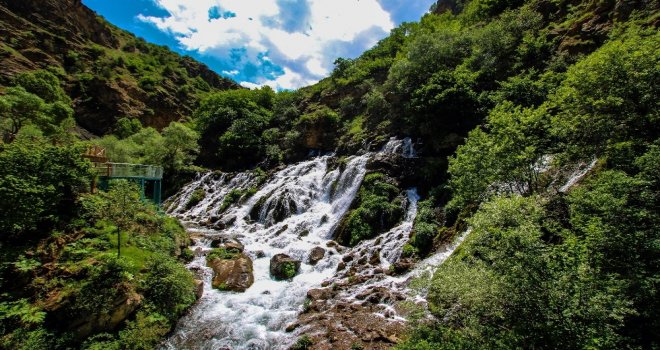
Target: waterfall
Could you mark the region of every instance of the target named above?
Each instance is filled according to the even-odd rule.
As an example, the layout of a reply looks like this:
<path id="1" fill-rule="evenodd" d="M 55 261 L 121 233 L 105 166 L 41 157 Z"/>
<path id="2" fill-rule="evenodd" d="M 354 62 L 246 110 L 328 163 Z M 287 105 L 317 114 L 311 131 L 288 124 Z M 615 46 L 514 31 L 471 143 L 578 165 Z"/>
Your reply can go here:
<path id="1" fill-rule="evenodd" d="M 391 153 L 389 154 L 399 153 L 405 158 L 416 158 L 417 156 L 412 140 L 408 137 L 400 140 L 395 137 L 391 137 L 388 142 L 383 148 L 382 153 Z"/>
<path id="2" fill-rule="evenodd" d="M 218 212 L 225 196 L 233 189 L 245 189 L 254 186 L 252 173 L 237 174 L 232 177 L 210 173 L 202 175 L 180 192 L 170 203 L 169 213 L 183 219 L 195 240 L 196 258 L 188 265 L 204 279 L 204 296 L 179 323 L 173 335 L 163 346 L 167 349 L 215 349 L 227 347 L 234 349 L 275 349 L 286 341 L 287 334 L 282 330 L 296 317 L 302 306 L 307 290 L 333 275 L 340 258 L 339 253 L 325 245 L 339 221 L 349 208 L 364 176 L 369 155 L 348 158 L 343 169 L 329 169 L 330 156 L 322 156 L 290 166 L 276 173 L 253 195 L 242 204 L 232 206 L 223 213 Z M 209 251 L 212 239 L 226 237 L 237 239 L 244 244 L 246 253 L 253 260 L 254 284 L 244 293 L 222 292 L 211 288 L 212 270 L 206 266 L 205 253 Z M 269 273 L 270 258 L 279 253 L 284 253 L 303 262 L 299 274 L 290 281 L 273 281 Z M 222 231 L 201 228 L 196 225 L 214 216 L 230 224 Z M 307 263 L 309 253 L 313 247 L 322 247 L 328 251 L 325 258 L 314 266 Z M 204 190 L 207 197 L 191 208 L 184 208 L 190 197 L 196 189 Z"/>
<path id="3" fill-rule="evenodd" d="M 569 175 L 565 183 L 560 187 L 559 192 L 566 192 L 570 189 L 584 177 L 590 171 L 594 168 L 597 163 L 597 158 L 594 158 L 591 162 L 587 164 L 583 163 L 578 163 L 574 171 Z"/>
<path id="4" fill-rule="evenodd" d="M 211 173 L 201 174 L 168 202 L 168 213 L 182 219 L 194 240 L 195 257 L 188 267 L 204 280 L 204 294 L 195 306 L 179 322 L 171 337 L 163 345 L 163 349 L 281 349 L 289 346 L 294 337 L 283 330 L 300 314 L 308 290 L 319 287 L 323 281 L 338 279 L 337 267 L 347 254 L 378 255 L 379 269 L 385 270 L 400 258 L 403 245 L 408 239 L 417 210 L 418 195 L 414 188 L 406 191 L 406 217 L 399 225 L 371 240 L 365 241 L 353 248 L 347 249 L 330 242 L 335 229 L 353 201 L 367 170 L 367 163 L 376 153 L 367 153 L 340 161 L 331 155 L 321 156 L 288 166 L 272 175 L 265 183 L 260 184 L 254 173 L 223 174 Z M 205 256 L 211 249 L 211 241 L 220 238 L 239 240 L 244 246 L 244 251 L 253 261 L 254 283 L 243 293 L 221 291 L 211 288 L 213 272 L 206 264 Z M 298 275 L 289 281 L 276 281 L 271 278 L 269 268 L 271 256 L 283 253 L 302 262 Z M 407 157 L 416 156 L 411 142 L 392 138 L 379 153 L 397 153 Z M 317 246 L 326 250 L 325 257 L 314 265 L 308 263 L 310 252 Z M 229 193 L 236 190 L 253 195 L 244 195 L 240 202 L 228 206 L 223 204 Z M 194 205 L 189 204 L 190 199 L 198 189 L 205 193 L 204 198 Z M 222 223 L 222 230 L 209 227 L 208 222 Z M 360 288 L 381 282 L 377 279 L 355 287 Z M 347 299 L 359 291 L 345 291 Z"/>

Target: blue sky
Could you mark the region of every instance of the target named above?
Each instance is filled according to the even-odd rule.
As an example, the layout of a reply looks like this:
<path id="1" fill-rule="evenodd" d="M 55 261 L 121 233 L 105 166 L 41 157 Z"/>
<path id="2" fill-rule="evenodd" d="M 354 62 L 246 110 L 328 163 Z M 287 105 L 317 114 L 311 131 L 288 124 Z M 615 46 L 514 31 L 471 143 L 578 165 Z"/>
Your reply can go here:
<path id="1" fill-rule="evenodd" d="M 334 60 L 339 57 L 353 58 L 358 56 L 388 34 L 390 30 L 405 21 L 416 21 L 429 9 L 434 0 L 83 0 L 83 3 L 116 25 L 134 33 L 150 42 L 168 46 L 179 53 L 190 55 L 205 63 L 218 73 L 231 78 L 248 87 L 268 85 L 278 89 L 293 89 L 312 84 L 328 75 L 332 69 Z"/>

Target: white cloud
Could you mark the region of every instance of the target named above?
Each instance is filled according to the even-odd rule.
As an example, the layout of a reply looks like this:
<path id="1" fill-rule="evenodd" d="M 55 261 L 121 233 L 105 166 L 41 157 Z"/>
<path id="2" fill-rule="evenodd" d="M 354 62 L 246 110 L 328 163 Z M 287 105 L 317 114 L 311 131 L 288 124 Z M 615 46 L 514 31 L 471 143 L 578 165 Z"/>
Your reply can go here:
<path id="1" fill-rule="evenodd" d="M 269 85 L 275 88 L 296 88 L 313 83 L 329 73 L 336 57 L 357 53 L 349 50 L 364 50 L 371 46 L 393 28 L 392 19 L 376 0 L 162 0 L 152 0 L 160 7 L 166 10 L 170 15 L 166 17 L 138 16 L 140 20 L 153 24 L 158 28 L 175 36 L 184 49 L 211 55 L 227 64 L 225 74 L 240 77 L 245 76 L 252 81 L 243 82 L 243 86 Z M 247 77 L 246 68 L 264 72 L 272 72 L 273 65 L 281 67 L 281 71 L 261 76 Z M 209 19 L 209 10 L 216 7 L 236 15 Z"/>

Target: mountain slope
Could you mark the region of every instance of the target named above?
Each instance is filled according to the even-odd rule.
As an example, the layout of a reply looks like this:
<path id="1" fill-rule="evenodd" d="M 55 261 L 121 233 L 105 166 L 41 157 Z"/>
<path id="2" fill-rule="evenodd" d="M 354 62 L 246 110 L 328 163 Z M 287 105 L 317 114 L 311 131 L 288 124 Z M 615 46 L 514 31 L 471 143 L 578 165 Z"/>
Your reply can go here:
<path id="1" fill-rule="evenodd" d="M 76 120 L 80 126 L 98 135 L 110 132 L 116 120 L 122 117 L 138 118 L 145 126 L 152 126 L 161 129 L 170 123 L 191 115 L 198 102 L 199 94 L 215 90 L 240 88 L 235 82 L 219 76 L 204 65 L 188 57 L 182 57 L 167 48 L 147 43 L 142 39 L 111 25 L 77 0 L 53 1 L 32 0 L 18 1 L 1 0 L 0 5 L 0 35 L 3 39 L 0 45 L 0 85 L 11 85 L 12 78 L 21 72 L 38 69 L 48 69 L 57 74 L 66 84 L 65 89 L 72 99 Z"/>

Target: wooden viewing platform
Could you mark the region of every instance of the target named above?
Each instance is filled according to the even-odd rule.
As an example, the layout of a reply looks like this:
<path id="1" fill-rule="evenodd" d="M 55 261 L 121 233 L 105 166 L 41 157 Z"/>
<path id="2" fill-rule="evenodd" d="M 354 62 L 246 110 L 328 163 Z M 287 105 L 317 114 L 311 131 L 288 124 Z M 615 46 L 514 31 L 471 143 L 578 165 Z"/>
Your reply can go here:
<path id="1" fill-rule="evenodd" d="M 105 152 L 105 149 L 97 146 L 90 146 L 83 156 L 91 161 L 98 178 L 98 182 L 92 185 L 93 189 L 97 188 L 108 191 L 112 180 L 123 179 L 134 182 L 140 186 L 140 195 L 142 199 L 149 199 L 159 206 L 162 200 L 162 186 L 163 168 L 159 166 L 138 164 L 108 162 Z M 153 194 L 149 197 L 147 193 Z"/>

